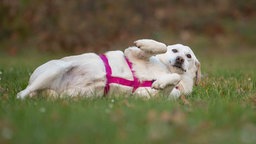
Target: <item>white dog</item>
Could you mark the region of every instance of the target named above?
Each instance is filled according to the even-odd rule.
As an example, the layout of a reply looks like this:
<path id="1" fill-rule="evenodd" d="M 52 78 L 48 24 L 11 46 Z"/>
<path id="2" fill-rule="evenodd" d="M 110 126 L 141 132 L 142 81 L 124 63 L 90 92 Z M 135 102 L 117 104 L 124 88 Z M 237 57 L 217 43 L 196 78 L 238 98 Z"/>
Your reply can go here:
<path id="1" fill-rule="evenodd" d="M 124 52 L 120 51 L 110 51 L 101 56 L 94 53 L 87 53 L 79 55 L 66 57 L 58 60 L 52 60 L 38 67 L 31 75 L 28 86 L 22 91 L 17 94 L 17 98 L 23 99 L 27 96 L 32 96 L 41 91 L 46 91 L 49 95 L 60 96 L 101 96 L 121 92 L 130 93 L 147 97 L 156 95 L 158 92 L 163 91 L 167 92 L 171 96 L 178 97 L 183 94 L 191 94 L 194 83 L 198 83 L 200 79 L 200 64 L 193 52 L 189 47 L 179 44 L 167 46 L 165 44 L 149 39 L 143 39 L 141 40 L 135 41 L 135 46 L 127 48 Z"/>

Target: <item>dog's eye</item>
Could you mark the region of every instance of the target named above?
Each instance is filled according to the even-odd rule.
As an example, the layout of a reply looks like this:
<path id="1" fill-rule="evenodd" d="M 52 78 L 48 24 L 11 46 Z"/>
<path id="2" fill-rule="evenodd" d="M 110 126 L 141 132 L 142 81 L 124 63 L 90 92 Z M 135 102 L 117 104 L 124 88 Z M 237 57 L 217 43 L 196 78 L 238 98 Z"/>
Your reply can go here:
<path id="1" fill-rule="evenodd" d="M 174 53 L 177 53 L 179 51 L 176 49 L 172 49 L 173 54 Z"/>
<path id="2" fill-rule="evenodd" d="M 185 55 L 189 58 L 193 57 L 190 55 L 192 54 L 190 54 Z"/>

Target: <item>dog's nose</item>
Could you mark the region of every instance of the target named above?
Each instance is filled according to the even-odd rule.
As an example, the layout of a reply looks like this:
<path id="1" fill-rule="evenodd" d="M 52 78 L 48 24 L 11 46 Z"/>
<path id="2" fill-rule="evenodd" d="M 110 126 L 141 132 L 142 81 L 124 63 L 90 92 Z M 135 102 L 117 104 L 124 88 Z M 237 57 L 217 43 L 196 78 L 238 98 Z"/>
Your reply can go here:
<path id="1" fill-rule="evenodd" d="M 184 58 L 180 57 L 179 55 L 176 59 L 176 63 L 181 64 L 185 63 L 184 62 Z"/>

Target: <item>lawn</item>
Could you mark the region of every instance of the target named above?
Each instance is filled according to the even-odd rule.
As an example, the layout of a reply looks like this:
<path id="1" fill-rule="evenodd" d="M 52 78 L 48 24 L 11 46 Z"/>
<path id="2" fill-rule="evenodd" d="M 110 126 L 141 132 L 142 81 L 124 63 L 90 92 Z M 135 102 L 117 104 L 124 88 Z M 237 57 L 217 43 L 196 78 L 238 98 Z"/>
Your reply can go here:
<path id="1" fill-rule="evenodd" d="M 238 143 L 245 143 L 252 144 L 256 143 L 256 108 L 256 66 L 255 61 L 256 51 L 252 49 L 223 50 L 219 49 L 209 52 L 201 47 L 194 51 L 201 62 L 203 78 L 201 84 L 195 88 L 192 94 L 187 97 L 191 105 L 186 105 L 180 100 L 172 101 L 161 95 L 148 100 L 134 97 L 114 96 L 91 99 L 86 98 L 72 99 L 50 99 L 44 96 L 23 100 L 16 100 L 16 93 L 25 88 L 30 74 L 37 66 L 50 59 L 62 57 L 61 55 L 41 54 L 34 52 L 28 55 L 22 54 L 15 57 L 11 57 L 4 53 L 0 54 L 0 144 L 17 143 L 35 143 L 40 144 L 71 143 L 86 143 L 90 144 L 95 143 L 130 143 L 134 144 L 139 143 L 211 143 L 215 144 Z"/>

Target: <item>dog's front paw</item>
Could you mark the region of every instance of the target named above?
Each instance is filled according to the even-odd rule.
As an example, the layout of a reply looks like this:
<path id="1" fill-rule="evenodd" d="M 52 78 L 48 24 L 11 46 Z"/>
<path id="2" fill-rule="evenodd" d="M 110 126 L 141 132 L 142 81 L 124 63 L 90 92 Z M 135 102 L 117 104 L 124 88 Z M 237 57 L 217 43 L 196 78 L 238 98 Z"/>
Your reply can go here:
<path id="1" fill-rule="evenodd" d="M 170 86 L 174 86 L 173 87 L 179 83 L 181 79 L 180 75 L 179 75 L 175 73 L 169 75 L 163 76 L 158 79 L 152 84 L 152 88 L 160 90 Z"/>
<path id="2" fill-rule="evenodd" d="M 144 51 L 151 53 L 165 53 L 167 50 L 167 46 L 163 43 L 153 40 L 149 39 L 142 39 L 138 40 L 134 42 L 137 47 Z"/>
<path id="3" fill-rule="evenodd" d="M 152 88 L 159 90 L 163 90 L 167 85 L 164 83 L 158 80 L 154 82 L 153 81 Z"/>

